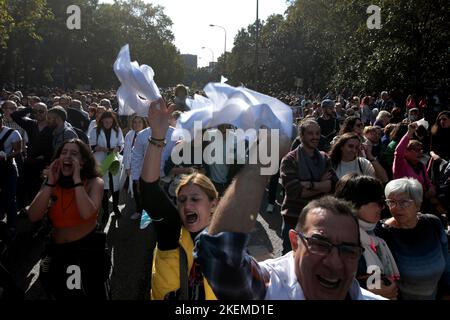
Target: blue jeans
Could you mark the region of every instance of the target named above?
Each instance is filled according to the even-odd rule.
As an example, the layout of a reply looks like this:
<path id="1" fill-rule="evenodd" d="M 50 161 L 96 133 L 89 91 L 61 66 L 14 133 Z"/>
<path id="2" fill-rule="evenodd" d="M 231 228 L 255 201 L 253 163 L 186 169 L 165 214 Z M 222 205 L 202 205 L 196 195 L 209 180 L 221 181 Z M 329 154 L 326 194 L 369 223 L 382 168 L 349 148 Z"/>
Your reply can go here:
<path id="1" fill-rule="evenodd" d="M 0 172 L 1 175 L 4 175 L 2 179 L 4 182 L 4 186 L 0 187 L 1 188 L 0 195 L 0 204 L 1 202 L 0 211 L 0 216 L 3 217 L 6 213 L 7 219 L 7 224 L 10 229 L 16 229 L 17 211 L 16 192 L 17 187 L 18 173 L 16 165 L 9 164 L 5 166 L 4 172 Z"/>

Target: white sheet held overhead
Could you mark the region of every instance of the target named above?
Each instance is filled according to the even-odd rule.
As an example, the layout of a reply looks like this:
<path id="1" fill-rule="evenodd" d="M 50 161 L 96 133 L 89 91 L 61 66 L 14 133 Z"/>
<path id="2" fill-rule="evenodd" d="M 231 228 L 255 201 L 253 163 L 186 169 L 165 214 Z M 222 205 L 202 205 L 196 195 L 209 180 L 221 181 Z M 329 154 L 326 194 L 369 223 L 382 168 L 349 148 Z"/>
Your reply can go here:
<path id="1" fill-rule="evenodd" d="M 131 62 L 129 48 L 128 44 L 122 47 L 114 64 L 114 71 L 121 84 L 121 85 L 117 91 L 117 97 L 119 104 L 119 115 L 129 115 L 136 113 L 140 116 L 146 117 L 148 114 L 148 109 L 151 101 L 158 100 L 161 96 L 159 90 L 153 79 L 154 75 L 154 72 L 152 68 L 146 65 L 139 66 L 138 62 L 135 61 Z"/>
<path id="2" fill-rule="evenodd" d="M 200 121 L 203 129 L 214 127 L 223 124 L 230 124 L 236 127 L 244 130 L 251 129 L 258 129 L 264 126 L 270 129 L 279 129 L 281 134 L 286 136 L 292 139 L 292 133 L 293 115 L 290 107 L 278 100 L 269 96 L 241 87 L 236 88 L 226 84 L 220 83 L 210 83 L 203 89 L 209 99 L 202 97 L 196 96 L 192 105 L 196 105 L 190 111 L 182 114 L 178 120 L 177 125 L 177 130 L 174 131 L 174 137 L 182 136 L 182 129 L 189 131 L 192 138 L 199 132 L 194 132 L 194 122 Z"/>

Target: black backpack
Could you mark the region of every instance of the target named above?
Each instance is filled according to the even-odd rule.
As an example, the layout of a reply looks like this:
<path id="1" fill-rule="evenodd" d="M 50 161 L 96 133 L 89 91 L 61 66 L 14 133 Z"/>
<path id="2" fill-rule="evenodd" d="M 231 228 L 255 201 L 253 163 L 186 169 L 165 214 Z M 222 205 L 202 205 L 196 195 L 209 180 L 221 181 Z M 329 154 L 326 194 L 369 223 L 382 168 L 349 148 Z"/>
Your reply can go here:
<path id="1" fill-rule="evenodd" d="M 5 161 L 3 160 L 1 161 L 0 162 L 0 192 L 6 181 L 6 171 L 11 163 L 10 159 Z M 0 140 L 0 151 L 4 151 L 4 145 L 6 141 L 14 131 L 13 129 L 9 129 L 3 136 Z"/>

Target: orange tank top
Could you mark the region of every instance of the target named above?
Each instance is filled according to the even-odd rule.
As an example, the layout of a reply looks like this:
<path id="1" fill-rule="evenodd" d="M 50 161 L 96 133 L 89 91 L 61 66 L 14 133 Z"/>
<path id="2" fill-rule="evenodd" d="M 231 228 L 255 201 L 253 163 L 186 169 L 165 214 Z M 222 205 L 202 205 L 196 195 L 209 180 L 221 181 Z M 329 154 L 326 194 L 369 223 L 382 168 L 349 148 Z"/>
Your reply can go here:
<path id="1" fill-rule="evenodd" d="M 61 187 L 57 185 L 52 195 L 53 204 L 48 212 L 49 217 L 52 223 L 55 228 L 66 228 L 73 227 L 85 224 L 91 223 L 97 219 L 98 212 L 88 219 L 84 219 L 80 216 L 76 202 L 75 195 L 75 188 L 66 189 Z M 83 187 L 86 188 L 86 182 Z"/>

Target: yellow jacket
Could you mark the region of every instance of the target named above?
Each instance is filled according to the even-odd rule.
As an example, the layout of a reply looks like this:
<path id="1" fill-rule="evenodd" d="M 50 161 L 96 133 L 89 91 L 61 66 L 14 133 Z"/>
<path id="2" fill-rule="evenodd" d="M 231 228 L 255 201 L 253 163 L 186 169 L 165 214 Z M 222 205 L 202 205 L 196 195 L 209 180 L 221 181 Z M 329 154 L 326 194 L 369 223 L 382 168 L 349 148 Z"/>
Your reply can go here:
<path id="1" fill-rule="evenodd" d="M 179 242 L 180 246 L 176 249 L 165 251 L 161 251 L 156 247 L 154 252 L 153 259 L 151 283 L 151 300 L 162 300 L 171 292 L 177 291 L 180 287 L 180 250 L 184 250 L 186 255 L 188 268 L 187 272 L 188 276 L 193 265 L 193 253 L 194 245 L 190 233 L 182 225 Z M 205 277 L 203 277 L 205 294 L 206 300 L 217 300 L 212 290 Z"/>

